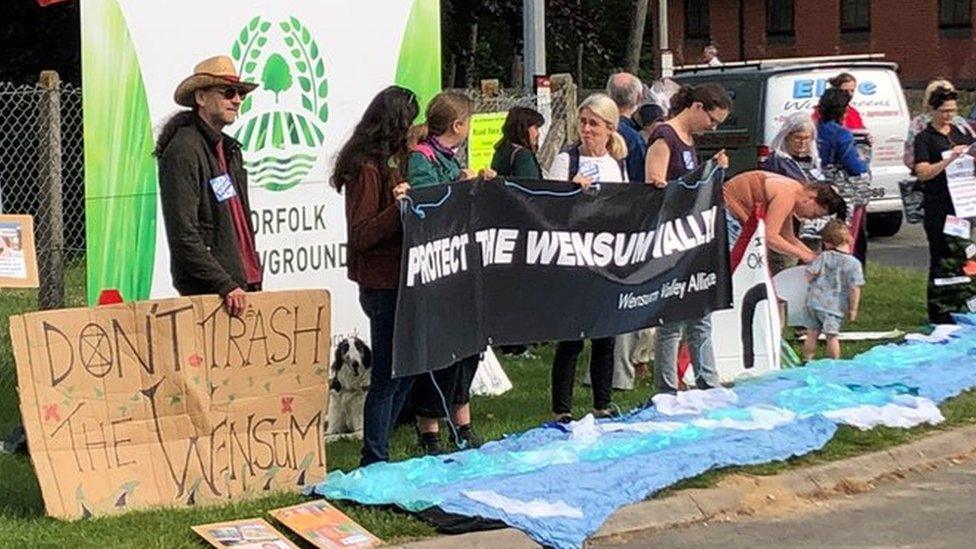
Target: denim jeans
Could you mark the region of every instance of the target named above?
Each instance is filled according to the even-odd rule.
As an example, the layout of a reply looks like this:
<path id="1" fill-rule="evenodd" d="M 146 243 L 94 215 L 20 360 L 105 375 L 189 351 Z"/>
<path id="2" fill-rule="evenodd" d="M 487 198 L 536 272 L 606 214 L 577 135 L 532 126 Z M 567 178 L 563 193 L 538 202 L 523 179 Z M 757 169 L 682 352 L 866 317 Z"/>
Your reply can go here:
<path id="1" fill-rule="evenodd" d="M 360 465 L 365 466 L 378 461 L 385 461 L 389 459 L 388 450 L 389 438 L 396 419 L 403 405 L 409 396 L 414 381 L 414 377 L 392 378 L 392 363 L 393 337 L 397 296 L 397 290 L 379 290 L 360 287 L 360 305 L 370 321 L 370 335 L 372 350 L 371 380 L 364 407 L 363 442 Z"/>
<path id="2" fill-rule="evenodd" d="M 719 387 L 720 383 L 715 363 L 711 340 L 711 319 L 710 314 L 701 318 L 661 326 L 657 328 L 655 349 L 654 372 L 656 385 L 658 392 L 676 393 L 678 388 L 677 369 L 677 357 L 683 331 L 688 343 L 695 374 L 697 388 L 704 389 Z"/>

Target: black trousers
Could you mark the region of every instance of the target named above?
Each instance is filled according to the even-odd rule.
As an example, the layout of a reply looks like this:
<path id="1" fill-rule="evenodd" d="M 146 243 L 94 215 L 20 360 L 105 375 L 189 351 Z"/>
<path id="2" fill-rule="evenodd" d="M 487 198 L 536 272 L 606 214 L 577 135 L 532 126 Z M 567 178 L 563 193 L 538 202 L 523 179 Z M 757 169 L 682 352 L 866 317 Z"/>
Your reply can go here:
<path id="1" fill-rule="evenodd" d="M 944 233 L 945 216 L 926 216 L 923 222 L 923 226 L 928 241 L 930 258 L 929 267 L 929 278 L 927 288 L 927 306 L 929 321 L 934 324 L 953 324 L 950 311 L 945 310 L 945 304 L 940 304 L 938 299 L 940 290 L 934 285 L 934 279 L 956 276 L 962 273 L 948 273 L 941 264 L 943 260 L 951 258 L 953 254 L 949 246 L 948 236 Z"/>
<path id="2" fill-rule="evenodd" d="M 446 417 L 453 405 L 461 405 L 469 403 L 471 386 L 480 361 L 480 355 L 473 355 L 440 370 L 433 372 L 433 379 L 430 373 L 421 374 L 417 376 L 414 386 L 413 395 L 413 407 L 416 415 L 425 418 L 439 418 Z"/>
<path id="3" fill-rule="evenodd" d="M 552 368 L 552 411 L 556 414 L 567 414 L 571 412 L 577 360 L 585 344 L 582 340 L 558 342 Z M 590 375 L 594 402 L 592 407 L 596 410 L 604 410 L 611 404 L 612 390 L 614 343 L 615 337 L 591 339 Z"/>

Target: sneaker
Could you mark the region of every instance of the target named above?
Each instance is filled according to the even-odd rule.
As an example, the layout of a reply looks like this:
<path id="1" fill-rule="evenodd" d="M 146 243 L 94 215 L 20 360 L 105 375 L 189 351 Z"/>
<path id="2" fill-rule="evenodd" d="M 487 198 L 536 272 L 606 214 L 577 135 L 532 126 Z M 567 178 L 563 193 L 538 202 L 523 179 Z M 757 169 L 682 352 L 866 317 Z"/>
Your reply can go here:
<path id="1" fill-rule="evenodd" d="M 420 443 L 421 449 L 424 455 L 433 456 L 440 455 L 445 453 L 441 443 L 439 431 L 434 433 L 421 433 Z"/>
<path id="2" fill-rule="evenodd" d="M 571 414 L 565 413 L 567 414 L 559 414 L 555 416 L 554 421 L 555 423 L 564 424 L 571 424 L 574 420 Z"/>
<path id="3" fill-rule="evenodd" d="M 606 408 L 608 409 L 597 410 L 593 410 L 592 413 L 595 419 L 617 418 L 621 415 L 619 411 L 615 408 Z"/>

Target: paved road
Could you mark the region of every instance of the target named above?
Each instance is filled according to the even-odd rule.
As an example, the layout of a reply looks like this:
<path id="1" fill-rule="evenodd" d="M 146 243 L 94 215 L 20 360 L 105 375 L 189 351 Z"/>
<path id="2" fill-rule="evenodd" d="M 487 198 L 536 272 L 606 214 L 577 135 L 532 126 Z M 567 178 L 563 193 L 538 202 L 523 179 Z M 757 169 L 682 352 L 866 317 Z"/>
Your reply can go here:
<path id="1" fill-rule="evenodd" d="M 807 548 L 918 547 L 927 549 L 976 547 L 976 468 L 976 463 L 968 462 L 961 465 L 909 476 L 904 480 L 883 484 L 874 491 L 827 501 L 826 508 L 799 511 L 800 515 L 787 519 L 764 519 L 739 522 L 694 525 L 690 527 L 662 532 L 616 545 L 597 545 L 601 547 L 643 548 L 647 547 L 682 548 L 719 547 L 723 549 L 735 548 L 784 547 Z"/>
<path id="2" fill-rule="evenodd" d="M 884 265 L 910 268 L 924 270 L 928 269 L 928 249 L 925 234 L 920 224 L 903 224 L 901 230 L 895 236 L 887 238 L 873 238 L 869 240 L 868 260 L 878 262 Z"/>

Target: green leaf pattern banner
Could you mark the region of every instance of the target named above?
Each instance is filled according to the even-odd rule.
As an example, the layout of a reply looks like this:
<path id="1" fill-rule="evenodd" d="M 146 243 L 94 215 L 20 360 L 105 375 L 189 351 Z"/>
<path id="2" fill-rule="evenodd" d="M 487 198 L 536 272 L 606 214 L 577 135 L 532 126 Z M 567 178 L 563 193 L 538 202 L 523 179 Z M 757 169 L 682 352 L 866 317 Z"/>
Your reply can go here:
<path id="1" fill-rule="evenodd" d="M 94 303 L 102 289 L 119 289 L 127 301 L 174 295 L 169 276 L 169 255 L 158 203 L 158 174 L 154 156 L 155 134 L 178 108 L 172 100 L 173 90 L 199 60 L 218 54 L 230 55 L 244 80 L 260 85 L 241 105 L 239 120 L 224 131 L 242 143 L 259 250 L 269 289 L 328 287 L 335 296 L 334 334 L 362 331 L 366 327 L 344 269 L 345 226 L 342 199 L 327 183 L 334 156 L 374 94 L 393 82 L 413 89 L 422 105 L 440 89 L 440 17 L 438 0 L 416 0 L 393 3 L 383 0 L 338 0 L 325 4 L 312 0 L 297 0 L 280 5 L 259 0 L 172 0 L 166 3 L 135 0 L 84 0 L 82 4 L 83 77 L 89 301 Z"/>

